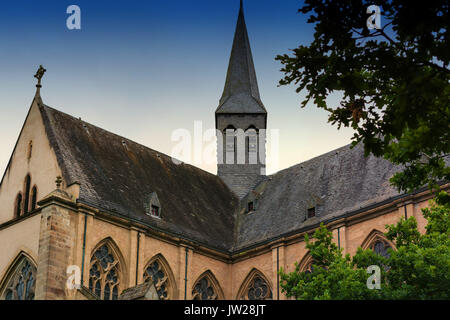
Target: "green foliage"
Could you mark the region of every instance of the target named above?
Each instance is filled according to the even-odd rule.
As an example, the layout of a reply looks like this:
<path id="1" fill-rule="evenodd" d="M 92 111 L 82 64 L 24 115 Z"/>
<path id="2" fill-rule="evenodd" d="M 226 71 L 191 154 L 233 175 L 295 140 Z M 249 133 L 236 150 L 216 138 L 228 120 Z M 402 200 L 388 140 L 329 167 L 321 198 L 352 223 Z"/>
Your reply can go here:
<path id="1" fill-rule="evenodd" d="M 281 285 L 283 292 L 289 297 L 293 297 L 297 299 L 399 299 L 450 299 L 450 203 L 445 198 L 450 196 L 442 191 L 431 204 L 429 208 L 422 209 L 423 215 L 428 221 L 425 234 L 421 234 L 417 228 L 417 223 L 414 217 L 406 219 L 402 218 L 396 225 L 387 225 L 386 237 L 396 245 L 396 250 L 390 250 L 389 260 L 368 249 L 364 250 L 360 247 L 352 259 L 348 254 L 343 256 L 342 252 L 333 241 L 332 235 L 323 224 L 315 232 L 313 236 L 314 242 L 305 236 L 306 245 L 314 262 L 312 273 L 302 272 L 297 264 L 294 272 L 286 273 L 280 270 Z M 369 265 L 377 265 L 381 267 L 381 290 L 368 289 L 366 283 L 369 275 L 366 270 Z"/>
<path id="2" fill-rule="evenodd" d="M 298 263 L 294 272 L 287 274 L 280 270 L 281 286 L 288 297 L 294 297 L 298 299 L 315 299 L 319 300 L 330 299 L 375 299 L 380 297 L 380 291 L 367 289 L 366 282 L 368 275 L 365 269 L 361 267 L 355 269 L 355 264 L 352 260 L 349 255 L 342 256 L 342 249 L 338 249 L 336 245 L 332 240 L 332 235 L 322 223 L 320 228 L 316 230 L 313 236 L 315 241 L 311 242 L 306 234 L 305 238 L 306 246 L 310 251 L 313 262 L 312 273 L 301 272 Z M 376 255 L 371 251 L 365 251 L 359 258 L 361 264 L 368 263 L 372 264 L 375 259 L 378 263 L 385 262 L 382 257 Z"/>
<path id="3" fill-rule="evenodd" d="M 405 0 L 393 1 L 380 0 L 374 3 L 381 7 L 382 29 L 369 31 L 365 24 L 369 16 L 365 9 L 374 2 L 359 0 L 333 0 L 324 2 L 319 0 L 307 0 L 299 12 L 309 15 L 309 23 L 315 24 L 314 41 L 308 46 L 301 46 L 293 51 L 293 55 L 280 55 L 275 58 L 282 63 L 285 77 L 280 81 L 280 85 L 296 84 L 298 93 L 305 88 L 308 94 L 301 104 L 303 108 L 310 101 L 329 112 L 329 122 L 354 129 L 353 145 L 363 142 L 366 155 L 382 156 L 394 163 L 404 166 L 404 170 L 396 174 L 391 181 L 399 190 L 409 192 L 426 184 L 431 188 L 437 187 L 437 181 L 450 179 L 450 168 L 443 159 L 450 153 L 450 72 L 448 68 L 450 56 L 448 25 L 450 18 L 448 0 L 439 0 L 426 3 Z M 333 91 L 344 94 L 339 105 L 330 105 L 326 99 Z"/>
<path id="4" fill-rule="evenodd" d="M 431 202 L 431 206 L 422 210 L 423 215 L 428 221 L 425 235 L 418 234 L 416 220 L 412 216 L 406 220 L 402 219 L 396 226 L 388 226 L 387 237 L 391 240 L 395 240 L 398 247 L 397 251 L 393 252 L 389 261 L 390 271 L 387 275 L 387 281 L 389 282 L 388 295 L 394 299 L 450 299 L 450 203 L 444 199 L 449 195 L 441 191 L 436 200 Z"/>

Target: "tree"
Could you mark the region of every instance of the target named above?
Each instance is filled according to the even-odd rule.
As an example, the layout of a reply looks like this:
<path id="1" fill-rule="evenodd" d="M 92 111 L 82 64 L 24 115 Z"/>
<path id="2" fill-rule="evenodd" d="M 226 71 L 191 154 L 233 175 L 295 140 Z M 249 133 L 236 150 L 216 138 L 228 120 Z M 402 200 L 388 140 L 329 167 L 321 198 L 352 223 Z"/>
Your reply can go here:
<path id="1" fill-rule="evenodd" d="M 392 253 L 388 263 L 390 268 L 386 279 L 388 283 L 386 295 L 392 299 L 450 299 L 450 207 L 447 193 L 441 192 L 431 204 L 431 207 L 422 210 L 424 217 L 429 221 L 424 236 L 418 232 L 416 220 L 412 216 L 406 220 L 402 219 L 396 226 L 390 226 L 386 234 L 388 239 L 396 241 L 398 248 Z"/>
<path id="2" fill-rule="evenodd" d="M 381 29 L 369 30 L 365 23 L 370 16 L 366 11 L 373 1 L 351 0 L 332 0 L 324 2 L 319 0 L 307 0 L 299 12 L 309 15 L 308 23 L 315 24 L 314 41 L 308 46 L 301 46 L 293 50 L 293 55 L 280 55 L 275 58 L 283 64 L 284 79 L 280 80 L 280 85 L 296 84 L 298 92 L 306 88 L 308 93 L 300 105 L 304 108 L 311 99 L 320 108 L 329 111 L 329 123 L 354 128 L 353 145 L 363 142 L 366 156 L 371 153 L 378 157 L 382 156 L 396 164 L 404 166 L 403 171 L 397 173 L 390 181 L 401 191 L 409 192 L 427 184 L 432 188 L 437 187 L 437 182 L 450 179 L 449 160 L 445 161 L 450 152 L 450 72 L 448 67 L 450 55 L 448 23 L 450 19 L 448 0 L 433 0 L 425 3 L 405 0 L 376 1 L 381 10 Z M 342 98 L 339 105 L 330 105 L 327 99 L 332 92 L 342 92 Z"/>
<path id="3" fill-rule="evenodd" d="M 369 249 L 364 250 L 360 247 L 352 259 L 349 254 L 343 256 L 341 251 L 332 240 L 332 235 L 323 224 L 315 232 L 313 237 L 314 241 L 310 241 L 308 235 L 305 236 L 306 246 L 309 250 L 314 262 L 312 272 L 302 272 L 297 264 L 294 272 L 286 273 L 282 269 L 280 273 L 282 290 L 289 297 L 293 297 L 297 299 L 444 299 L 450 299 L 450 207 L 447 193 L 440 192 L 429 208 L 422 209 L 423 215 L 428 221 L 425 234 L 421 234 L 417 228 L 417 223 L 414 217 L 409 217 L 406 221 L 403 217 L 396 225 L 388 225 L 386 235 L 396 246 L 396 250 L 389 250 L 390 257 L 387 259 Z M 366 270 L 370 265 L 379 265 L 381 272 L 381 290 L 370 289 L 366 286 L 369 275 Z"/>
<path id="4" fill-rule="evenodd" d="M 282 290 L 287 296 L 302 300 L 321 300 L 338 299 L 336 300 L 376 299 L 380 299 L 380 291 L 368 289 L 366 283 L 368 275 L 365 269 L 360 266 L 356 266 L 348 254 L 343 257 L 342 252 L 332 240 L 332 235 L 323 224 L 315 232 L 312 238 L 316 240 L 311 242 L 307 234 L 305 240 L 313 260 L 312 272 L 302 272 L 297 262 L 295 272 L 285 273 L 283 269 L 280 270 L 281 286 Z M 385 263 L 384 258 L 380 256 L 375 255 L 371 250 L 364 252 L 365 259 L 361 259 L 361 262 L 376 261 L 380 264 Z"/>

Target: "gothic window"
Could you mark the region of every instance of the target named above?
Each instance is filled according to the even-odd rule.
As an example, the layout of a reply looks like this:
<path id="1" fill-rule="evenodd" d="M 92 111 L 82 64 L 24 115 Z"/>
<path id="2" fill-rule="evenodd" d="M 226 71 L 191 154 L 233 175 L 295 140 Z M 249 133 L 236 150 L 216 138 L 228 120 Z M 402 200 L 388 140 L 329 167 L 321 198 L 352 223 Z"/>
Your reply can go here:
<path id="1" fill-rule="evenodd" d="M 310 253 L 311 252 L 307 252 L 299 264 L 299 269 L 300 271 L 308 274 L 312 274 L 314 271 L 314 265 L 313 267 L 314 261 Z"/>
<path id="2" fill-rule="evenodd" d="M 34 298 L 36 279 L 36 268 L 24 255 L 18 261 L 18 262 L 13 270 L 12 275 L 8 281 L 4 291 L 2 295 L 2 299 L 7 300 L 33 300 Z"/>
<path id="3" fill-rule="evenodd" d="M 169 280 L 167 273 L 164 269 L 163 265 L 159 259 L 155 259 L 154 261 L 149 264 L 144 273 L 144 281 L 147 282 L 152 281 L 157 291 L 160 300 L 167 300 L 171 298 L 170 293 L 171 286 Z"/>
<path id="4" fill-rule="evenodd" d="M 253 270 L 247 278 L 248 280 L 244 282 L 244 287 L 245 289 L 241 291 L 240 296 L 241 300 L 272 300 L 272 291 L 270 286 L 264 277 L 257 271 Z"/>
<path id="5" fill-rule="evenodd" d="M 16 217 L 20 217 L 22 213 L 22 195 L 20 192 L 17 196 L 16 201 L 16 209 L 15 211 Z"/>
<path id="6" fill-rule="evenodd" d="M 32 189 L 31 196 L 31 211 L 35 210 L 36 209 L 37 197 L 37 189 L 35 185 Z"/>
<path id="7" fill-rule="evenodd" d="M 388 249 L 393 249 L 392 245 L 387 241 L 383 233 L 377 230 L 373 230 L 369 235 L 364 241 L 361 246 L 364 249 L 370 249 L 374 251 L 376 253 L 388 259 L 390 258 L 390 254 Z"/>
<path id="8" fill-rule="evenodd" d="M 376 239 L 378 240 L 374 241 L 370 247 L 374 252 L 388 259 L 390 258 L 390 254 L 388 251 L 391 247 L 389 243 L 388 242 L 381 239 Z"/>
<path id="9" fill-rule="evenodd" d="M 23 209 L 24 214 L 27 214 L 29 211 L 29 200 L 31 183 L 31 179 L 29 175 L 27 175 L 25 181 L 25 196 L 24 207 L 24 211 Z"/>
<path id="10" fill-rule="evenodd" d="M 119 277 L 119 261 L 112 252 L 111 248 L 106 244 L 104 244 L 96 250 L 91 259 L 90 266 L 91 264 L 89 275 L 89 287 L 90 291 L 96 294 L 100 299 L 109 300 L 118 300 L 120 278 Z"/>
<path id="11" fill-rule="evenodd" d="M 364 249 L 369 249 L 382 256 L 387 259 L 389 259 L 390 258 L 390 254 L 389 249 L 394 249 L 392 245 L 385 237 L 383 233 L 377 230 L 373 230 L 369 235 L 364 241 L 361 246 Z M 385 271 L 389 271 L 389 266 L 384 265 L 383 268 L 384 266 Z"/>
<path id="12" fill-rule="evenodd" d="M 258 276 L 255 276 L 249 287 L 247 292 L 247 296 L 248 300 L 264 300 L 271 299 L 272 297 L 272 293 L 269 286 L 268 285 L 264 279 Z"/>
<path id="13" fill-rule="evenodd" d="M 217 300 L 218 296 L 214 287 L 209 278 L 205 275 L 201 279 L 197 281 L 192 292 L 192 296 L 193 300 Z"/>
<path id="14" fill-rule="evenodd" d="M 304 269 L 304 272 L 310 274 L 314 272 L 313 261 L 311 260 L 306 266 Z"/>

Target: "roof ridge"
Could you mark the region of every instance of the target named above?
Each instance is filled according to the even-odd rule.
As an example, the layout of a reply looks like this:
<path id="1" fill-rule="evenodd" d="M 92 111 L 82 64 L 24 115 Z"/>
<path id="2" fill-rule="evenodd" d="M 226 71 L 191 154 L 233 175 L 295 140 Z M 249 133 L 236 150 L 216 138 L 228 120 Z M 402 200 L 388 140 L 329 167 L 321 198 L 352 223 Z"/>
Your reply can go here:
<path id="1" fill-rule="evenodd" d="M 319 158 L 325 157 L 327 155 L 331 155 L 329 154 L 335 153 L 340 150 L 344 150 L 352 145 L 352 143 L 350 143 L 332 150 L 322 154 L 315 156 L 311 158 L 298 163 L 269 175 L 268 177 L 272 177 L 278 174 L 283 172 L 294 168 L 299 166 L 314 162 L 315 161 Z M 354 146 L 356 147 L 355 148 L 361 145 L 358 144 Z M 348 149 L 352 151 L 353 148 Z"/>
<path id="2" fill-rule="evenodd" d="M 218 176 L 198 167 L 175 158 L 147 146 L 143 145 L 143 144 L 130 139 L 98 126 L 91 123 L 83 120 L 67 113 L 59 110 L 55 108 L 49 106 L 43 103 L 44 104 L 41 104 L 44 109 L 47 108 L 64 115 L 73 119 L 77 121 L 82 121 L 82 122 L 91 126 L 97 129 L 119 138 L 124 139 L 128 141 L 155 153 L 163 156 L 171 160 L 174 159 L 180 162 L 181 164 L 186 165 L 213 176 L 218 177 Z"/>

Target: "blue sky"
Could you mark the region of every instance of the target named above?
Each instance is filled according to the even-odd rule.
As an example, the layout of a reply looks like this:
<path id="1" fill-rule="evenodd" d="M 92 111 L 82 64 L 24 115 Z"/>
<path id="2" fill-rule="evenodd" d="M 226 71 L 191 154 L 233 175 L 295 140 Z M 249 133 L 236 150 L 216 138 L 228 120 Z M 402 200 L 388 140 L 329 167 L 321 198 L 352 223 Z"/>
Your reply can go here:
<path id="1" fill-rule="evenodd" d="M 239 6 L 239 0 L 145 1 L 107 1 L 101 0 L 79 1 L 43 1 L 19 0 L 2 4 L 0 12 L 0 172 L 4 171 L 35 92 L 35 79 L 33 75 L 41 63 L 47 69 L 41 91 L 43 103 L 169 155 L 176 143 L 171 141 L 171 133 L 179 127 L 194 131 L 194 121 L 203 121 L 203 129 L 214 128 L 214 113 L 223 89 Z M 274 60 L 275 56 L 313 40 L 313 26 L 305 22 L 307 17 L 296 11 L 303 5 L 301 0 L 245 0 L 244 10 L 262 99 L 268 111 L 268 129 L 280 129 L 279 167 L 268 166 L 268 173 L 285 168 L 349 143 L 352 130 L 339 130 L 327 123 L 327 113 L 312 106 L 300 109 L 300 102 L 305 93 L 296 94 L 294 87 L 277 87 L 282 76 L 280 63 Z M 81 8 L 81 30 L 67 30 L 66 25 L 66 8 L 73 3 Z M 214 173 L 216 165 L 196 164 L 202 168 Z"/>

